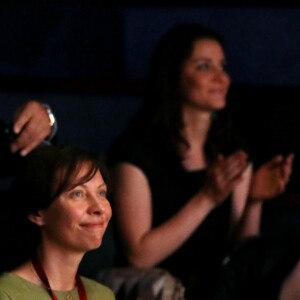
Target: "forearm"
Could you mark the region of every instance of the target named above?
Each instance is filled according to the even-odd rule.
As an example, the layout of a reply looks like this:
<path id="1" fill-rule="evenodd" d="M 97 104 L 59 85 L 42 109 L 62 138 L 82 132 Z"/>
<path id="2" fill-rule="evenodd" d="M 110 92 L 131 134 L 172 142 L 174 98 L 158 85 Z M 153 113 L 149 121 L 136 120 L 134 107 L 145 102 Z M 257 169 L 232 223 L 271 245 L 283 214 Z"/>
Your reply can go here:
<path id="1" fill-rule="evenodd" d="M 261 218 L 262 212 L 262 202 L 258 201 L 253 201 L 249 199 L 247 203 L 246 204 L 245 209 L 242 216 L 240 221 L 237 224 L 237 226 L 235 232 L 236 237 L 238 240 L 241 239 L 252 236 L 259 235 L 260 233 Z"/>
<path id="2" fill-rule="evenodd" d="M 161 225 L 148 231 L 137 241 L 126 247 L 128 249 L 127 256 L 131 264 L 138 267 L 152 267 L 158 264 L 180 248 L 201 224 L 215 206 L 214 202 L 203 193 L 198 193 L 175 215 Z"/>

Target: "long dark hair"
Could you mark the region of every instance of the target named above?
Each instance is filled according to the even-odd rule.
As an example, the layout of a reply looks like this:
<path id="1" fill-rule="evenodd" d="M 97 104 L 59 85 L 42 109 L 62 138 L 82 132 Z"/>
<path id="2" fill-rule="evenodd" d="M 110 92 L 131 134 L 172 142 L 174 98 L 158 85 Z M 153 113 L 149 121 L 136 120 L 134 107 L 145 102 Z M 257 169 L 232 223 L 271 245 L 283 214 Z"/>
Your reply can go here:
<path id="1" fill-rule="evenodd" d="M 188 146 L 186 140 L 181 134 L 183 126 L 182 108 L 184 100 L 180 86 L 180 81 L 183 65 L 192 53 L 195 41 L 203 39 L 211 39 L 217 41 L 223 48 L 223 41 L 219 34 L 213 30 L 195 23 L 183 23 L 174 27 L 162 37 L 155 48 L 150 61 L 148 73 L 145 82 L 143 98 L 144 102 L 140 110 L 132 122 L 129 127 L 143 134 L 142 130 L 153 129 L 161 136 L 165 146 L 172 151 L 178 152 L 178 145 L 182 143 Z M 213 159 L 218 151 L 219 143 L 215 142 L 219 135 L 217 132 L 213 132 L 208 141 L 214 143 L 207 146 L 208 158 Z M 223 136 L 224 130 L 229 125 L 221 126 L 213 124 L 211 131 L 216 131 L 221 130 L 220 136 Z M 214 122 L 219 122 L 224 120 L 223 116 L 214 119 Z"/>
<path id="2" fill-rule="evenodd" d="M 11 204 L 7 210 L 11 217 L 7 230 L 9 231 L 7 244 L 5 245 L 7 249 L 1 259 L 4 259 L 5 255 L 9 256 L 6 262 L 0 264 L 1 269 L 12 269 L 33 256 L 40 242 L 40 228 L 28 219 L 28 215 L 36 213 L 40 210 L 48 207 L 62 193 L 76 186 L 84 183 L 90 180 L 95 174 L 99 170 L 106 184 L 108 180 L 107 172 L 101 158 L 96 154 L 87 150 L 68 145 L 42 146 L 32 151 L 27 157 L 23 159 L 14 178 L 11 188 L 10 199 Z M 78 179 L 77 176 L 80 171 L 83 164 L 89 167 L 85 175 Z"/>

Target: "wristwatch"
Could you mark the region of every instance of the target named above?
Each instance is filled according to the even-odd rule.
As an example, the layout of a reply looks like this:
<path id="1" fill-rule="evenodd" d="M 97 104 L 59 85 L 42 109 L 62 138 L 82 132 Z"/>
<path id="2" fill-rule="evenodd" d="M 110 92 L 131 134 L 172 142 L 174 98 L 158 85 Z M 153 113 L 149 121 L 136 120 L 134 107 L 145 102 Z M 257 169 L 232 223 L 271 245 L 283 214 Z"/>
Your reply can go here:
<path id="1" fill-rule="evenodd" d="M 52 111 L 49 106 L 46 106 L 47 114 L 48 112 L 49 122 L 50 120 L 49 124 L 52 128 L 53 127 L 56 121 L 55 117 Z"/>
<path id="2" fill-rule="evenodd" d="M 47 141 L 51 141 L 55 135 L 57 131 L 57 122 L 55 116 L 52 111 L 49 105 L 45 104 L 43 104 L 46 109 L 49 119 L 49 124 L 51 127 L 51 132 L 49 136 L 47 137 Z"/>

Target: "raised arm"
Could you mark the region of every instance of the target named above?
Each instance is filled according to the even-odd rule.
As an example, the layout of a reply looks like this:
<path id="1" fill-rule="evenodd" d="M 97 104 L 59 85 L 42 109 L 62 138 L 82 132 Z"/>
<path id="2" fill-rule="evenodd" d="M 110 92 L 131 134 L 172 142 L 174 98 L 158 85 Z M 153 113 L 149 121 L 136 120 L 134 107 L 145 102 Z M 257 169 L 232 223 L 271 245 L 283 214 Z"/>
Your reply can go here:
<path id="1" fill-rule="evenodd" d="M 174 252 L 186 241 L 212 210 L 214 208 L 225 200 L 234 187 L 240 180 L 239 174 L 245 166 L 246 160 L 243 153 L 240 158 L 238 154 L 229 158 L 220 158 L 218 162 L 211 167 L 206 182 L 202 188 L 175 214 L 158 227 L 153 228 L 152 221 L 152 202 L 150 186 L 144 173 L 137 167 L 128 163 L 122 163 L 114 167 L 112 174 L 114 179 L 114 200 L 115 216 L 123 243 L 127 258 L 132 265 L 139 267 L 151 267 L 156 265 Z"/>
<path id="2" fill-rule="evenodd" d="M 276 156 L 264 164 L 254 172 L 251 181 L 248 198 L 241 221 L 239 231 L 239 237 L 245 237 L 253 235 L 258 235 L 260 232 L 261 214 L 264 201 L 270 200 L 280 195 L 285 189 L 291 174 L 294 155 L 290 154 L 285 157 L 280 155 Z"/>

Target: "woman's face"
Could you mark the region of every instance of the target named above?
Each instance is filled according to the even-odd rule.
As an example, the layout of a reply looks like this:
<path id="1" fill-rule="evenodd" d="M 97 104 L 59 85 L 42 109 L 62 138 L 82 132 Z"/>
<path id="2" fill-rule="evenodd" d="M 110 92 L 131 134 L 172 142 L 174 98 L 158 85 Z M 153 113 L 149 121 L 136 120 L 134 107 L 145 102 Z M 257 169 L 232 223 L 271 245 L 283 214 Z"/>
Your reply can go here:
<path id="1" fill-rule="evenodd" d="M 44 243 L 55 245 L 67 249 L 82 252 L 97 248 L 101 245 L 102 239 L 112 214 L 111 207 L 107 199 L 107 187 L 100 172 L 98 170 L 93 178 L 83 184 L 74 187 L 70 190 L 64 192 L 54 200 L 49 207 L 38 212 L 38 221 L 34 222 L 41 226 L 42 238 Z M 79 173 L 77 178 L 80 178 L 86 174 L 88 166 L 84 166 Z"/>
<path id="2" fill-rule="evenodd" d="M 185 100 L 184 104 L 206 111 L 215 111 L 224 108 L 226 104 L 226 97 L 230 83 L 230 79 L 229 76 L 224 69 L 225 61 L 224 53 L 220 43 L 212 39 L 202 39 L 195 42 L 192 53 L 183 66 L 181 81 L 181 86 Z"/>

